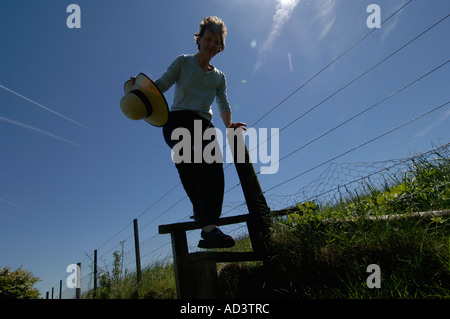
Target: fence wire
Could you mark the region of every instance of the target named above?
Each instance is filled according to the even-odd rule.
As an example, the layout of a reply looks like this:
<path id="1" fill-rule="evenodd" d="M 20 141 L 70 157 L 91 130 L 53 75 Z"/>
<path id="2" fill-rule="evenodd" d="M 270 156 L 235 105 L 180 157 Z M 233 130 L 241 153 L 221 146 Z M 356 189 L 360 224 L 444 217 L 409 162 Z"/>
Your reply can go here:
<path id="1" fill-rule="evenodd" d="M 435 162 L 439 160 L 448 160 L 450 156 L 450 142 L 420 154 L 412 155 L 407 158 L 373 162 L 335 163 L 330 163 L 328 167 L 313 180 L 290 195 L 270 194 L 265 196 L 268 204 L 272 211 L 285 209 L 307 201 L 313 201 L 319 205 L 332 205 L 337 203 L 347 196 L 351 196 L 356 193 L 363 193 L 369 184 L 372 189 L 384 189 L 397 183 L 413 171 L 417 162 Z M 129 238 L 118 243 L 114 252 L 121 259 L 115 262 L 111 250 L 98 258 L 98 276 L 105 274 L 113 276 L 115 267 L 120 267 L 117 276 L 121 279 L 136 276 L 136 258 L 133 240 Z M 150 268 L 156 265 L 165 265 L 173 262 L 171 247 L 171 240 L 169 235 L 155 235 L 140 242 L 141 269 Z M 81 272 L 81 295 L 88 298 L 94 288 L 94 263 L 92 255 L 87 255 L 87 262 L 82 263 Z M 243 238 L 248 237 L 248 231 L 245 223 L 222 226 L 223 230 L 235 238 Z M 224 215 L 235 214 L 248 214 L 247 206 L 241 202 L 225 202 L 224 207 Z M 194 230 L 186 232 L 189 252 L 202 251 L 197 246 L 201 232 Z M 62 286 L 61 299 L 76 299 L 76 289 L 66 287 L 69 274 L 61 280 Z M 59 292 L 55 292 L 53 298 L 60 298 Z M 450 187 L 448 182 L 442 187 Z"/>
<path id="2" fill-rule="evenodd" d="M 326 168 L 313 180 L 306 185 L 295 186 L 299 188 L 291 194 L 283 194 L 265 193 L 266 200 L 271 210 L 282 210 L 307 201 L 312 201 L 320 205 L 332 205 L 340 201 L 343 197 L 363 192 L 369 184 L 373 188 L 382 188 L 393 184 L 410 172 L 415 160 L 422 159 L 432 161 L 437 153 L 448 160 L 450 153 L 450 142 L 421 154 L 413 155 L 407 158 L 373 162 L 362 162 L 348 163 L 330 162 Z M 133 237 L 133 231 L 129 224 L 98 248 L 99 254 L 97 262 L 98 272 L 98 278 L 103 275 L 114 277 L 114 272 L 121 278 L 136 276 L 136 254 Z M 171 239 L 169 235 L 154 235 L 148 238 L 141 238 L 139 245 L 141 269 L 150 268 L 154 266 L 173 262 L 171 246 Z M 94 287 L 94 258 L 92 253 L 86 255 L 81 265 L 81 294 L 87 298 Z M 76 289 L 67 287 L 67 281 L 72 275 L 68 273 L 55 287 L 53 298 L 71 299 L 76 298 Z M 223 208 L 223 216 L 246 214 L 248 211 L 245 202 L 225 202 Z M 247 228 L 245 223 L 221 226 L 224 232 L 229 234 L 235 238 L 244 238 L 248 236 Z M 186 232 L 189 251 L 192 252 L 201 250 L 197 246 L 201 233 L 197 230 Z M 255 124 L 276 108 L 329 66 L 338 60 L 336 59 L 300 87 L 280 103 L 260 118 Z M 141 226 L 141 230 L 152 224 L 155 220 L 182 200 L 182 199 L 163 211 L 147 224 Z M 140 217 L 177 187 L 179 183 L 139 215 Z M 448 17 L 447 16 L 422 33 L 392 54 L 394 54 Z M 117 244 L 108 250 L 102 251 L 102 249 L 109 241 Z M 121 241 L 117 237 L 121 233 L 126 233 L 127 238 Z M 372 31 L 362 39 L 348 49 L 342 55 L 359 43 L 373 31 Z M 391 56 L 389 56 L 371 68 L 373 68 L 383 62 Z M 342 88 L 342 89 L 355 81 L 356 79 Z M 398 9 L 395 13 L 411 2 Z M 61 283 L 61 292 L 58 290 Z M 293 123 L 292 121 L 285 128 Z M 447 183 L 444 187 L 449 187 Z"/>

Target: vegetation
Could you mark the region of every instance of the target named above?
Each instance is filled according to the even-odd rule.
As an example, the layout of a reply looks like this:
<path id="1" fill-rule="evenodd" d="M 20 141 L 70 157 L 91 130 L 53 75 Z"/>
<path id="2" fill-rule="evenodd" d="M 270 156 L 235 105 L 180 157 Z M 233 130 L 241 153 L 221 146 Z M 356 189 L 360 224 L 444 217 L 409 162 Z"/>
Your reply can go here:
<path id="1" fill-rule="evenodd" d="M 381 191 L 366 185 L 364 194 L 352 194 L 347 198 L 342 197 L 338 204 L 319 206 L 310 202 L 299 204 L 298 211 L 285 218 L 280 218 L 273 223 L 272 236 L 272 274 L 264 279 L 262 271 L 255 266 L 232 266 L 221 275 L 225 278 L 230 277 L 229 272 L 234 273 L 234 281 L 223 286 L 233 287 L 234 291 L 226 293 L 230 296 L 241 297 L 266 296 L 284 298 L 450 298 L 450 215 L 412 218 L 409 213 L 450 209 L 450 160 L 437 154 L 437 158 L 432 161 L 420 160 L 413 161 L 410 171 L 406 172 L 402 180 L 394 179 L 391 187 L 387 183 Z M 380 265 L 381 272 L 381 288 L 368 289 L 367 278 L 371 275 L 367 271 L 367 267 L 372 264 Z M 250 285 L 245 281 L 252 277 L 256 277 L 265 282 L 265 289 L 242 295 L 240 288 Z M 397 218 L 373 218 L 379 216 L 393 216 Z M 236 282 L 236 278 L 245 278 L 243 283 Z M 260 284 L 253 287 L 264 287 Z"/>
<path id="2" fill-rule="evenodd" d="M 4 267 L 3 269 L 0 265 L 0 299 L 35 299 L 39 298 L 39 293 L 38 289 L 33 287 L 35 283 L 39 281 L 39 278 L 35 277 L 32 273 L 27 270 L 22 269 L 21 267 L 13 271 L 11 271 L 9 267 Z"/>
<path id="3" fill-rule="evenodd" d="M 90 290 L 83 298 L 114 299 L 128 299 L 132 298 L 159 299 L 172 299 L 176 298 L 176 294 L 173 265 L 171 264 L 161 264 L 157 263 L 143 269 L 141 274 L 142 278 L 142 282 L 140 286 L 137 285 L 137 277 L 135 272 L 129 273 L 126 269 L 123 273 L 122 255 L 116 250 L 113 254 L 114 258 L 112 271 L 109 271 L 107 267 L 99 272 L 99 286 L 97 291 Z"/>
<path id="4" fill-rule="evenodd" d="M 450 298 L 450 214 L 437 214 L 424 217 L 410 214 L 414 212 L 441 211 L 450 210 L 450 161 L 448 156 L 437 154 L 434 160 L 414 159 L 401 179 L 391 176 L 380 189 L 367 184 L 357 193 L 343 192 L 338 202 L 323 204 L 308 202 L 301 203 L 292 214 L 274 220 L 271 231 L 271 260 L 269 273 L 258 262 L 218 265 L 220 290 L 223 298 L 442 298 Z M 143 284 L 137 290 L 135 274 L 123 274 L 119 271 L 105 272 L 100 277 L 100 287 L 97 298 L 174 298 L 176 294 L 172 264 L 157 264 L 143 270 Z M 366 268 L 373 264 L 379 265 L 381 288 L 369 288 L 366 281 L 371 274 Z M 250 246 L 249 238 L 240 238 L 236 250 L 248 250 Z M 120 258 L 118 252 L 115 256 L 114 268 L 119 270 Z"/>

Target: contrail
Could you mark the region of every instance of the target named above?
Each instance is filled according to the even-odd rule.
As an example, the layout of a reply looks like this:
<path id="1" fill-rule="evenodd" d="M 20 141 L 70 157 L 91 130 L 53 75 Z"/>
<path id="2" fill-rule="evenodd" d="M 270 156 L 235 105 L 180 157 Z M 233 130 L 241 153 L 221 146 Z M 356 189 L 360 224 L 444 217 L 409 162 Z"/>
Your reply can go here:
<path id="1" fill-rule="evenodd" d="M 89 129 L 89 128 L 82 124 L 63 115 L 43 105 L 24 96 L 0 84 L 0 88 L 1 88 L 21 98 L 38 106 L 47 111 L 52 113 L 69 121 L 82 127 Z"/>
<path id="2" fill-rule="evenodd" d="M 256 63 L 254 67 L 254 73 L 258 70 L 264 61 L 265 59 L 265 55 L 272 47 L 275 40 L 280 33 L 284 25 L 290 18 L 293 11 L 300 1 L 301 0 L 277 0 L 276 12 L 273 17 L 273 23 L 271 31 L 268 36 L 265 42 L 259 52 L 259 55 Z"/>
<path id="3" fill-rule="evenodd" d="M 448 117 L 450 116 L 450 111 L 447 111 L 444 115 L 440 117 L 437 121 L 433 123 L 425 129 L 422 131 L 418 133 L 413 136 L 414 138 L 421 137 L 439 125 Z"/>
<path id="4" fill-rule="evenodd" d="M 73 145 L 78 147 L 82 147 L 81 146 L 72 142 L 68 140 L 48 132 L 29 125 L 19 122 L 0 116 L 0 121 L 4 121 L 18 126 L 32 130 L 37 132 L 54 138 Z"/>
<path id="5" fill-rule="evenodd" d="M 6 218 L 18 223 L 22 224 L 29 227 L 34 228 L 36 230 L 43 231 L 45 230 L 36 227 L 32 224 L 27 223 L 17 219 L 4 214 L 0 213 L 0 216 L 6 217 Z"/>
<path id="6" fill-rule="evenodd" d="M 48 218 L 38 213 L 32 211 L 23 207 L 8 201 L 4 199 L 0 198 L 0 201 L 15 207 L 27 212 L 44 219 L 49 220 Z"/>

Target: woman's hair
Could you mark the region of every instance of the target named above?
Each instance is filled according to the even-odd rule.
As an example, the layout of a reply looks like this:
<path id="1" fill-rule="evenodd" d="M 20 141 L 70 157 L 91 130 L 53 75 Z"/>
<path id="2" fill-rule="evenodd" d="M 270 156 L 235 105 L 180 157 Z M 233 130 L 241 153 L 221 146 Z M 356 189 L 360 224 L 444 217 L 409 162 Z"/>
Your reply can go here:
<path id="1" fill-rule="evenodd" d="M 225 40 L 227 33 L 227 29 L 223 21 L 219 18 L 215 16 L 211 16 L 203 19 L 199 26 L 199 32 L 194 34 L 198 49 L 200 49 L 200 39 L 204 34 L 206 30 L 210 30 L 212 33 L 221 35 L 220 36 L 221 40 L 219 51 L 220 52 L 225 50 Z"/>

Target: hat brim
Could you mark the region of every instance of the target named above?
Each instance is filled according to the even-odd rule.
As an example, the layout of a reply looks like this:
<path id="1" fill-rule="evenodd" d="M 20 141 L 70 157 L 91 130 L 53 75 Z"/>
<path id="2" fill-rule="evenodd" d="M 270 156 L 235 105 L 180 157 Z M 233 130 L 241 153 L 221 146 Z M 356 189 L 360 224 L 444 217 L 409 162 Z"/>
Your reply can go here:
<path id="1" fill-rule="evenodd" d="M 152 125 L 157 127 L 161 127 L 167 122 L 168 118 L 169 108 L 166 100 L 163 94 L 156 85 L 145 73 L 140 73 L 136 78 L 134 85 L 132 85 L 130 80 L 124 83 L 124 89 L 125 93 L 127 93 L 134 89 L 138 88 L 147 98 L 150 101 L 152 110 L 151 114 L 147 117 L 144 117 L 143 120 Z"/>

